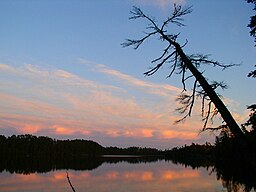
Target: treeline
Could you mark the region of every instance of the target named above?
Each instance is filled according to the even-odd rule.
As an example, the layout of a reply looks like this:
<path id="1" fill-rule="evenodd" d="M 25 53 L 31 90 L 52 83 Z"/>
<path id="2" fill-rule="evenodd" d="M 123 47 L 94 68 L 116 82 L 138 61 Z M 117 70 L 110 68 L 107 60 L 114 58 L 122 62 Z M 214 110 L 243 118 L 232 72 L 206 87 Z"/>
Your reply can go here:
<path id="1" fill-rule="evenodd" d="M 173 162 L 191 166 L 194 168 L 198 167 L 207 166 L 218 165 L 227 163 L 227 164 L 235 166 L 235 165 L 241 167 L 245 165 L 249 165 L 254 166 L 256 161 L 256 140 L 254 141 L 251 140 L 251 144 L 248 148 L 243 148 L 237 140 L 236 138 L 228 136 L 227 134 L 222 134 L 218 138 L 217 136 L 214 144 L 207 143 L 203 144 L 198 144 L 192 143 L 191 145 L 187 145 L 180 147 L 176 147 L 170 150 L 164 151 L 165 159 L 171 159 Z M 254 163 L 248 163 L 252 161 Z"/>
<path id="2" fill-rule="evenodd" d="M 216 139 L 215 143 L 213 144 L 206 143 L 202 145 L 192 143 L 191 145 L 187 145 L 180 147 L 173 148 L 172 150 L 165 151 L 165 158 L 172 161 L 174 163 L 192 167 L 193 169 L 203 167 L 210 169 L 210 173 L 215 172 L 218 180 L 225 181 L 227 185 L 229 185 L 233 187 L 241 184 L 245 186 L 245 191 L 251 191 L 252 189 L 256 190 L 256 178 L 255 180 L 256 169 L 255 165 L 256 159 L 256 140 L 254 140 L 252 134 L 248 137 L 251 145 L 244 149 L 236 138 L 231 136 L 227 131 L 223 131 Z"/>
<path id="3" fill-rule="evenodd" d="M 125 161 L 131 163 L 136 163 L 157 161 L 159 157 L 154 155 L 161 153 L 157 149 L 134 147 L 123 148 L 113 147 L 104 147 L 94 141 L 82 140 L 78 139 L 72 140 L 58 140 L 43 136 L 35 136 L 28 134 L 26 135 L 15 135 L 7 137 L 0 135 L 0 172 L 5 171 L 12 173 L 17 173 L 28 174 L 36 172 L 47 172 L 53 170 L 62 169 L 85 170 L 91 170 L 96 168 L 104 162 L 113 163 L 117 163 L 121 161 Z M 112 155 L 126 155 L 126 158 L 110 156 Z M 128 155 L 137 155 L 136 158 Z"/>
<path id="4" fill-rule="evenodd" d="M 190 166 L 193 168 L 214 166 L 215 157 L 214 153 L 215 147 L 209 143 L 206 143 L 202 145 L 193 143 L 191 145 L 187 145 L 180 147 L 176 147 L 170 150 L 168 150 L 164 152 L 165 156 L 166 159 L 170 159 L 171 160 L 176 164 L 180 163 L 186 166 Z"/>
<path id="5" fill-rule="evenodd" d="M 155 156 L 162 155 L 162 151 L 159 150 L 154 148 L 149 148 L 133 147 L 124 148 L 112 147 L 106 147 L 104 153 L 110 155 L 140 155 Z"/>
<path id="6" fill-rule="evenodd" d="M 13 135 L 9 137 L 5 137 L 4 135 L 0 135 L 0 151 L 1 157 L 13 156 L 26 157 L 39 157 L 43 156 L 60 157 L 74 157 L 89 156 L 112 155 L 158 155 L 162 152 L 153 148 L 129 147 L 128 148 L 108 147 L 104 147 L 94 141 L 77 139 L 73 140 L 58 140 L 54 139 L 44 136 L 35 136 L 28 134 L 24 135 Z"/>
<path id="7" fill-rule="evenodd" d="M 24 157 L 28 157 L 33 156 L 33 157 L 48 156 L 55 157 L 80 156 L 97 155 L 103 153 L 104 147 L 93 141 L 83 140 L 75 139 L 77 140 L 58 140 L 43 136 L 39 136 L 39 137 L 28 134 L 24 135 L 14 135 L 7 137 L 0 135 L 0 151 L 1 157 L 14 156 Z"/>

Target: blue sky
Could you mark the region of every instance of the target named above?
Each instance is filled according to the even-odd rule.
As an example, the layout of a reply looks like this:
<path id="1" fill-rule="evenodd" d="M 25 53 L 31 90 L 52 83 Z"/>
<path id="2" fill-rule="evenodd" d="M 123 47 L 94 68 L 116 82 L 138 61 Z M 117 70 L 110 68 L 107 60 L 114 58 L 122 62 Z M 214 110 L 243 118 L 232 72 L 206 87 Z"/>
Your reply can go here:
<path id="1" fill-rule="evenodd" d="M 121 43 L 128 38 L 138 38 L 142 36 L 147 24 L 141 20 L 134 21 L 128 20 L 133 5 L 137 6 L 161 22 L 170 14 L 174 3 L 181 4 L 185 6 L 193 5 L 193 12 L 185 17 L 186 27 L 178 29 L 171 26 L 167 29 L 182 32 L 179 39 L 182 44 L 187 38 L 188 44 L 185 49 L 188 54 L 197 53 L 211 54 L 212 58 L 225 63 L 241 63 L 241 66 L 222 71 L 208 68 L 204 73 L 209 80 L 223 80 L 229 85 L 229 89 L 221 93 L 225 98 L 225 102 L 239 123 L 244 122 L 248 116 L 247 105 L 255 102 L 255 80 L 247 78 L 247 73 L 252 70 L 255 63 L 255 48 L 247 26 L 253 7 L 242 0 L 211 1 L 207 0 L 130 0 L 126 1 L 116 0 L 80 0 L 73 1 L 67 0 L 40 0 L 36 1 L 28 0 L 1 0 L 0 5 L 0 51 L 0 134 L 8 135 L 29 133 L 39 135 L 45 135 L 57 138 L 74 138 L 93 139 L 106 146 L 115 145 L 123 147 L 133 145 L 162 148 L 162 149 L 193 142 L 201 142 L 214 139 L 214 135 L 206 133 L 198 135 L 202 124 L 199 117 L 199 105 L 195 110 L 194 116 L 181 124 L 172 124 L 180 117 L 174 111 L 177 106 L 175 98 L 182 88 L 178 75 L 166 80 L 168 66 L 163 67 L 158 73 L 151 77 L 144 77 L 143 73 L 151 66 L 151 60 L 159 56 L 164 47 L 159 40 L 146 41 L 136 52 L 131 48 L 122 48 Z"/>

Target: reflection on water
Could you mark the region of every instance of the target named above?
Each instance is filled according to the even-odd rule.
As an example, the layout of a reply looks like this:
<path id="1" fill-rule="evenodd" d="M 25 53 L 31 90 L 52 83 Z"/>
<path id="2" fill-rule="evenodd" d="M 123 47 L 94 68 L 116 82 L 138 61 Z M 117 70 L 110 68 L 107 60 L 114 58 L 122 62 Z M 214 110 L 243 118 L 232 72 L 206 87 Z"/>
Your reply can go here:
<path id="1" fill-rule="evenodd" d="M 88 167 L 84 166 L 85 169 L 76 170 L 72 169 L 68 169 L 69 176 L 77 192 L 111 192 L 116 191 L 127 192 L 144 191 L 151 192 L 184 191 L 195 192 L 206 191 L 228 191 L 223 188 L 223 182 L 216 180 L 216 174 L 211 174 L 204 168 L 193 169 L 190 167 L 185 167 L 181 165 L 174 165 L 171 161 L 157 160 L 152 160 L 148 162 L 144 159 L 137 159 L 133 158 L 120 160 L 120 159 L 111 158 L 104 162 L 105 159 L 99 159 L 94 161 L 98 166 L 92 166 L 92 161 L 89 167 L 96 167 L 93 169 L 87 169 Z M 43 172 L 34 171 L 29 173 L 28 170 L 24 172 L 29 174 L 18 174 L 12 169 L 12 173 L 3 169 L 0 175 L 0 191 L 14 191 L 18 192 L 25 191 L 49 191 L 70 192 L 72 191 L 68 183 L 66 175 L 66 168 L 61 169 L 54 169 L 51 171 L 43 173 Z M 83 162 L 88 164 L 88 160 Z M 226 182 L 225 185 L 229 186 Z"/>

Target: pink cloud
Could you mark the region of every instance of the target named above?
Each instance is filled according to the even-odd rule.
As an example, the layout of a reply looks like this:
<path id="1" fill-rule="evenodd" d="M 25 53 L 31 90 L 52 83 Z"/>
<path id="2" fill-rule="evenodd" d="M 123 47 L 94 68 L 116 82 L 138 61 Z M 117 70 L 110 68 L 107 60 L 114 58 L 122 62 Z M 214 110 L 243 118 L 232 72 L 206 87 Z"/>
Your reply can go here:
<path id="1" fill-rule="evenodd" d="M 179 88 L 169 85 L 165 84 L 161 84 L 149 83 L 149 82 L 138 79 L 126 74 L 120 72 L 112 69 L 109 69 L 105 66 L 101 65 L 97 67 L 98 71 L 102 73 L 107 74 L 109 75 L 125 81 L 130 84 L 137 87 L 146 88 L 146 89 L 151 88 L 149 91 L 149 93 L 156 94 L 158 94 L 162 96 L 166 96 L 169 95 L 170 97 L 170 92 L 180 93 L 182 90 Z"/>
<path id="2" fill-rule="evenodd" d="M 153 137 L 153 130 L 146 129 L 142 129 L 142 136 L 148 138 Z"/>
<path id="3" fill-rule="evenodd" d="M 120 86 L 114 86 L 109 82 L 100 82 L 92 81 L 63 70 L 47 69 L 35 66 L 31 64 L 18 67 L 1 64 L 0 71 L 11 78 L 2 82 L 4 88 L 0 95 L 0 118 L 1 126 L 3 129 L 8 128 L 20 133 L 46 134 L 52 136 L 73 137 L 77 136 L 87 138 L 95 138 L 99 139 L 108 138 L 112 138 L 118 141 L 124 138 L 138 141 L 141 139 L 157 142 L 161 140 L 168 142 L 175 139 L 197 139 L 198 128 L 193 119 L 188 123 L 177 125 L 172 124 L 177 118 L 172 112 L 176 105 L 174 99 L 180 89 L 170 85 L 153 83 L 138 79 L 123 73 L 116 70 L 110 69 L 103 65 L 100 65 L 95 68 L 95 72 L 112 77 L 119 82 Z M 133 93 L 135 89 L 139 92 L 140 97 Z M 178 128 L 180 131 L 173 131 Z M 146 97 L 142 99 L 141 95 Z M 191 128 L 190 124 L 195 126 Z"/>
<path id="4" fill-rule="evenodd" d="M 55 125 L 50 128 L 53 128 L 55 130 L 56 134 L 65 135 L 72 135 L 74 133 L 75 129 L 73 128 L 69 128 L 58 125 Z"/>
<path id="5" fill-rule="evenodd" d="M 162 134 L 163 138 L 168 139 L 177 138 L 185 140 L 190 140 L 197 139 L 198 137 L 198 133 L 192 132 L 181 132 L 170 130 L 166 130 L 162 132 Z"/>

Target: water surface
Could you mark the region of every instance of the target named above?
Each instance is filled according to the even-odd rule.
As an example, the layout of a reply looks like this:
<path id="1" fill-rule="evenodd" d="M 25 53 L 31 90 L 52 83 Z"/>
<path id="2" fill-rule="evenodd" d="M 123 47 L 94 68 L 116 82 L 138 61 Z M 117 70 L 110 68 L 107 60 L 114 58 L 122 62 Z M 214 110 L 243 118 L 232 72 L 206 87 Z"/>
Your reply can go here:
<path id="1" fill-rule="evenodd" d="M 171 161 L 159 160 L 151 162 L 131 162 L 125 161 L 109 162 L 104 162 L 96 168 L 91 170 L 57 169 L 44 173 L 38 173 L 37 171 L 26 174 L 11 173 L 8 171 L 2 171 L 0 174 L 0 191 L 3 192 L 26 192 L 41 192 L 45 191 L 64 192 L 73 192 L 66 177 L 68 172 L 69 176 L 72 183 L 77 192 L 139 192 L 143 191 L 148 192 L 168 192 L 172 191 L 183 192 L 187 192 L 228 191 L 223 186 L 223 182 L 216 179 L 216 174 L 210 174 L 211 171 L 205 168 L 191 169 L 193 168 L 174 164 Z"/>

